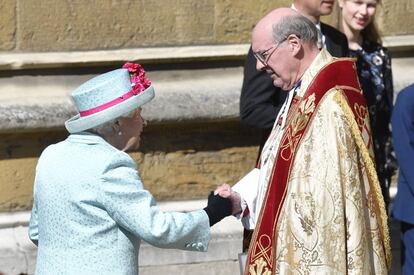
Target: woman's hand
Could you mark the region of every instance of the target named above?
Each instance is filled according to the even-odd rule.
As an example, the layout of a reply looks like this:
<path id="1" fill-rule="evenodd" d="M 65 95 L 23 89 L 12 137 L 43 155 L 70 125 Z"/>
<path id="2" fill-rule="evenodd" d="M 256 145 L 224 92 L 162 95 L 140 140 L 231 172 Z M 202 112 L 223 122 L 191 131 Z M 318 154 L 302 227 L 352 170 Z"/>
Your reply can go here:
<path id="1" fill-rule="evenodd" d="M 232 204 L 232 215 L 234 215 L 238 214 L 242 211 L 241 204 L 241 199 L 240 195 L 236 192 L 232 190 L 232 188 L 227 184 L 225 183 L 219 186 L 218 186 L 214 192 L 215 195 L 219 194 L 218 195 L 224 198 L 228 198 L 231 200 Z"/>
<path id="2" fill-rule="evenodd" d="M 232 203 L 230 199 L 228 198 L 224 198 L 218 195 L 213 194 L 212 190 L 208 197 L 208 201 L 207 205 L 208 206 L 203 209 L 207 214 L 209 218 L 210 226 L 212 226 L 216 223 L 220 221 L 224 218 L 232 214 Z"/>

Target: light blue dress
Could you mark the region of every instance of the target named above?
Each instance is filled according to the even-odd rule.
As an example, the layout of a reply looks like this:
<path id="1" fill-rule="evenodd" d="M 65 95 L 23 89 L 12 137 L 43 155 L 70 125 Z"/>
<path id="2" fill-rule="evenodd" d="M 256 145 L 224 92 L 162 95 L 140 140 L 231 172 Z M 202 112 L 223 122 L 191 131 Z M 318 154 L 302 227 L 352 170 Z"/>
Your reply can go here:
<path id="1" fill-rule="evenodd" d="M 157 247 L 199 251 L 206 251 L 210 237 L 209 218 L 203 210 L 186 213 L 165 213 L 159 210 L 153 197 L 148 191 L 144 190 L 134 162 L 129 155 L 113 147 L 100 137 L 87 133 L 71 134 L 66 140 L 46 148 L 39 159 L 36 171 L 33 206 L 29 229 L 29 238 L 38 244 L 36 274 L 46 275 L 51 274 L 138 274 L 138 254 L 141 239 Z"/>

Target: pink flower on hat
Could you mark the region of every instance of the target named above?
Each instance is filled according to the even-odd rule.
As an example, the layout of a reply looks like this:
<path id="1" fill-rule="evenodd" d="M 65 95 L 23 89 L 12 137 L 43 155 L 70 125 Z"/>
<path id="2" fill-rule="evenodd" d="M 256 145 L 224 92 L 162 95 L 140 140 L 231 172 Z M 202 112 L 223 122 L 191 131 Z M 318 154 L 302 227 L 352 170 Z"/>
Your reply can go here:
<path id="1" fill-rule="evenodd" d="M 130 73 L 131 81 L 133 86 L 134 94 L 137 94 L 151 85 L 151 81 L 145 76 L 145 72 L 141 65 L 136 63 L 134 63 L 128 62 L 124 64 L 122 68 L 128 69 L 129 73 Z"/>
<path id="2" fill-rule="evenodd" d="M 127 69 L 129 69 L 127 70 L 131 73 L 135 73 L 140 70 L 144 70 L 143 69 L 141 65 L 137 63 L 128 62 L 126 63 L 121 67 Z"/>

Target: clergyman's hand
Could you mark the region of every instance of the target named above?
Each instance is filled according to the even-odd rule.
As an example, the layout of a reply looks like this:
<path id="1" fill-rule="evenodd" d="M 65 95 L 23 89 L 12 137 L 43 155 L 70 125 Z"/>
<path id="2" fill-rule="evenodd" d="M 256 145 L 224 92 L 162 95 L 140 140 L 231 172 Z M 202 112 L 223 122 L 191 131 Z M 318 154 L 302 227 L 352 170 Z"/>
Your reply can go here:
<path id="1" fill-rule="evenodd" d="M 214 192 L 215 196 L 217 194 L 222 197 L 224 198 L 228 198 L 231 200 L 232 204 L 232 215 L 235 215 L 240 213 L 242 209 L 241 206 L 241 200 L 240 196 L 237 192 L 233 191 L 229 184 L 223 184 L 219 186 L 218 186 Z"/>

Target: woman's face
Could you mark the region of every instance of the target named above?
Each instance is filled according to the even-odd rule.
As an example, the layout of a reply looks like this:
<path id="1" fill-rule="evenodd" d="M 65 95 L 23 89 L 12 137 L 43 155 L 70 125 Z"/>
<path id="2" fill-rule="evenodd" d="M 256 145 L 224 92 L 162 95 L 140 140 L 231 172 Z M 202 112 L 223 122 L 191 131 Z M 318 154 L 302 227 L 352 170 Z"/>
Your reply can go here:
<path id="1" fill-rule="evenodd" d="M 132 117 L 123 117 L 118 119 L 119 131 L 120 134 L 118 136 L 121 146 L 121 151 L 136 150 L 140 147 L 140 137 L 145 123 L 143 118 L 141 116 L 141 108 L 138 108 L 134 113 Z"/>
<path id="2" fill-rule="evenodd" d="M 339 5 L 342 10 L 342 16 L 343 26 L 353 31 L 361 31 L 366 28 L 368 24 L 372 22 L 376 11 L 377 0 L 339 0 Z"/>

